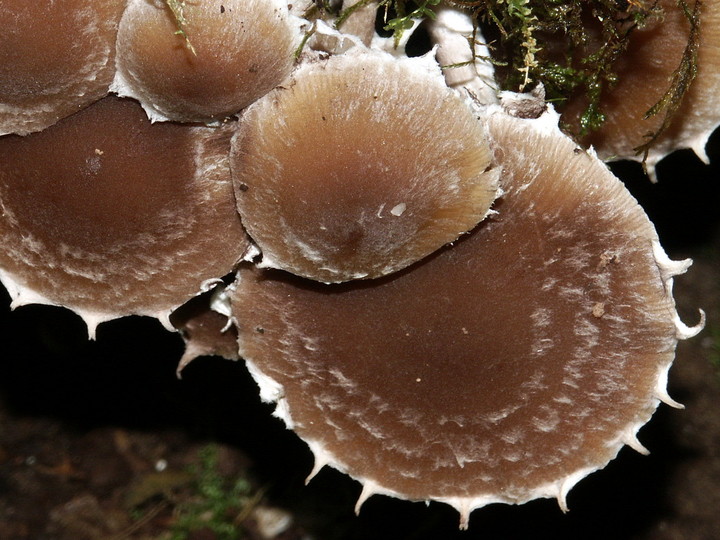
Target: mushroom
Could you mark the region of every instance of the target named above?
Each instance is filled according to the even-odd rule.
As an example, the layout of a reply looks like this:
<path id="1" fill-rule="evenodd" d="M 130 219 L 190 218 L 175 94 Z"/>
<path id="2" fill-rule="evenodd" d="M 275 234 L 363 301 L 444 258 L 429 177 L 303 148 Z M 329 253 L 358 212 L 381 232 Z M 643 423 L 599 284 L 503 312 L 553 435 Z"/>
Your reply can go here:
<path id="1" fill-rule="evenodd" d="M 358 36 L 363 44 L 369 46 L 375 36 L 375 25 L 379 3 L 377 1 L 357 0 L 344 0 L 343 5 L 343 10 L 352 10 L 350 14 L 339 26 L 343 32 Z"/>
<path id="2" fill-rule="evenodd" d="M 657 3 L 662 9 L 663 16 L 652 18 L 645 27 L 635 29 L 630 37 L 628 49 L 619 59 L 614 69 L 617 74 L 617 84 L 604 94 L 600 102 L 600 108 L 607 118 L 599 129 L 588 134 L 581 139 L 585 145 L 592 145 L 602 159 L 630 159 L 641 160 L 646 156 L 637 149 L 650 141 L 647 157 L 647 167 L 652 176 L 657 162 L 674 150 L 690 147 L 704 162 L 708 162 L 705 146 L 710 135 L 720 122 L 716 98 L 720 88 L 720 2 L 708 1 L 700 3 L 688 2 L 689 14 L 674 0 L 661 0 Z M 672 115 L 667 129 L 662 130 L 666 112 L 673 112 L 662 108 L 657 113 L 645 118 L 646 114 L 657 104 L 661 102 L 666 92 L 677 90 L 689 80 L 681 81 L 673 78 L 686 52 L 692 56 L 693 39 L 698 39 L 696 63 L 697 73 L 684 96 L 678 109 Z M 562 119 L 572 133 L 580 133 L 579 117 L 588 102 L 584 96 L 575 96 L 564 106 Z M 699 22 L 693 19 L 693 10 L 699 9 Z M 651 136 L 659 133 L 657 139 L 651 142 Z M 693 74 L 690 70 L 685 76 L 691 79 Z"/>
<path id="3" fill-rule="evenodd" d="M 185 367 L 195 359 L 202 356 L 219 356 L 228 360 L 240 360 L 237 348 L 237 330 L 230 320 L 223 307 L 224 302 L 224 286 L 220 284 L 217 287 L 193 298 L 181 306 L 170 315 L 170 321 L 175 329 L 180 332 L 185 342 L 185 351 L 179 362 L 176 372 L 179 379 Z"/>
<path id="4" fill-rule="evenodd" d="M 467 528 L 470 511 L 494 502 L 521 503 L 540 497 L 554 497 L 566 511 L 566 493 L 582 478 L 607 464 L 625 444 L 646 454 L 636 435 L 662 401 L 677 406 L 666 393 L 666 380 L 677 342 L 700 331 L 680 323 L 671 293 L 673 276 L 685 272 L 691 261 L 671 262 L 660 246 L 655 230 L 638 204 L 595 156 L 580 149 L 557 129 L 557 116 L 549 112 L 538 119 L 517 119 L 494 107 L 488 121 L 494 156 L 501 167 L 503 196 L 496 202 L 497 214 L 479 224 L 471 233 L 403 271 L 380 279 L 325 286 L 280 271 L 241 266 L 231 297 L 232 311 L 239 328 L 239 351 L 259 385 L 263 400 L 278 403 L 275 413 L 309 445 L 316 459 L 313 475 L 326 464 L 347 473 L 364 485 L 357 509 L 372 494 L 449 503 L 461 513 L 461 528 Z"/>
<path id="5" fill-rule="evenodd" d="M 98 322 L 129 314 L 150 315 L 183 332 L 188 345 L 179 370 L 197 355 L 212 352 L 231 358 L 244 357 L 264 400 L 277 403 L 276 413 L 308 443 L 316 459 L 313 475 L 327 464 L 346 472 L 364 484 L 357 509 L 373 494 L 447 503 L 458 509 L 464 529 L 472 510 L 493 502 L 516 503 L 553 496 L 565 511 L 567 491 L 585 476 L 609 463 L 625 444 L 646 454 L 636 435 L 661 401 L 676 407 L 665 387 L 677 342 L 699 332 L 705 317 L 693 329 L 680 322 L 672 296 L 673 277 L 686 271 L 691 261 L 670 261 L 642 209 L 596 157 L 564 137 L 539 96 L 501 96 L 504 109 L 483 98 L 482 112 L 461 93 L 448 88 L 433 58 L 401 59 L 404 41 L 392 56 L 356 45 L 340 56 L 308 53 L 288 80 L 299 26 L 282 0 L 176 3 L 131 0 L 118 33 L 118 70 L 112 89 L 143 102 L 104 96 L 112 69 L 114 33 L 124 2 L 76 3 L 70 0 L 29 7 L 10 0 L 0 5 L 0 19 L 9 29 L 0 40 L 0 119 L 16 134 L 0 136 L 0 278 L 17 306 L 33 302 L 66 306 L 83 316 L 93 337 Z M 443 48 L 469 32 L 466 18 L 441 18 L 432 31 Z M 698 55 L 702 65 L 717 49 L 708 6 Z M 718 87 L 715 76 L 701 70 L 683 106 L 693 111 L 692 92 Z M 686 129 L 684 118 L 677 129 L 696 151 L 710 128 Z M 229 298 L 238 341 L 224 318 L 206 311 Z M 223 124 L 213 128 L 166 123 L 153 126 L 147 117 Z M 471 91 L 482 75 L 476 63 L 467 78 L 449 83 Z M 262 253 L 260 265 L 249 262 L 256 249 L 244 232 L 237 209 Z M 237 280 L 228 291 L 209 292 L 237 268 Z M 221 121 L 247 107 L 229 149 L 234 126 Z M 78 35 L 88 36 L 88 50 L 66 54 Z M 17 36 L 43 34 L 31 45 L 20 45 Z M 44 73 L 37 66 L 54 57 L 57 70 Z M 43 30 L 55 23 L 62 33 L 34 32 L 36 21 Z M 271 37 L 249 38 L 252 31 L 265 28 Z M 397 44 L 387 39 L 373 45 L 390 48 Z"/>
<path id="6" fill-rule="evenodd" d="M 344 0 L 339 15 L 331 21 L 315 22 L 313 34 L 308 44 L 315 50 L 320 50 L 335 54 L 339 54 L 347 51 L 359 42 L 369 47 L 376 36 L 375 27 L 378 5 L 377 1 L 357 0 Z M 332 27 L 327 25 L 332 21 Z"/>
<path id="7" fill-rule="evenodd" d="M 446 87 L 435 60 L 430 57 L 400 59 L 359 47 L 342 55 L 308 60 L 296 70 L 289 82 L 268 94 L 245 111 L 233 140 L 231 163 L 239 213 L 249 234 L 262 251 L 262 266 L 279 268 L 326 283 L 376 277 L 404 268 L 474 227 L 487 214 L 497 191 L 497 170 L 490 170 L 490 153 L 484 129 L 472 109 L 457 93 Z"/>
<path id="8" fill-rule="evenodd" d="M 106 95 L 115 73 L 114 59 L 117 27 L 127 0 L 68 0 L 61 2 L 28 2 L 24 0 L 3 0 L 0 5 L 0 135 L 15 133 L 22 135 L 43 129 Z"/>
<path id="9" fill-rule="evenodd" d="M 138 98 L 152 120 L 168 120 L 209 122 L 218 121 L 239 111 L 279 84 L 289 73 L 293 63 L 293 53 L 300 40 L 299 24 L 289 17 L 286 2 L 279 0 L 208 0 L 201 2 L 182 2 L 181 21 L 163 1 L 131 0 L 120 22 L 117 42 L 118 58 L 118 72 L 112 88 L 117 94 Z"/>
<path id="10" fill-rule="evenodd" d="M 42 303 L 69 307 L 85 318 L 92 336 L 98 322 L 130 314 L 157 316 L 169 327 L 168 314 L 200 291 L 203 283 L 228 274 L 249 245 L 234 207 L 228 164 L 230 130 L 165 124 L 152 126 L 136 101 L 108 97 L 43 131 L 23 137 L 10 135 L 0 138 L 0 201 L 3 218 L 0 222 L 0 278 L 10 292 L 14 307 L 29 303 Z"/>

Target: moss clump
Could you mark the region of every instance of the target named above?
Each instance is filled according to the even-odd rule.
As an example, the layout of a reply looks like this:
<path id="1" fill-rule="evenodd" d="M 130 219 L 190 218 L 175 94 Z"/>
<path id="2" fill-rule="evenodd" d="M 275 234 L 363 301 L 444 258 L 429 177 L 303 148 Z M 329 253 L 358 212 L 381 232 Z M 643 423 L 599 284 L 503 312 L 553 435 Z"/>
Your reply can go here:
<path id="1" fill-rule="evenodd" d="M 601 106 L 601 97 L 617 83 L 618 76 L 614 68 L 617 61 L 626 50 L 633 32 L 663 17 L 663 11 L 656 0 L 415 0 L 379 0 L 384 30 L 392 32 L 397 44 L 405 31 L 411 28 L 418 19 L 434 18 L 434 7 L 444 5 L 465 9 L 473 18 L 488 39 L 498 71 L 499 85 L 503 90 L 524 91 L 539 82 L 543 83 L 549 101 L 561 102 L 571 96 L 580 94 L 586 96 L 588 103 L 580 118 L 581 136 L 599 128 L 606 118 Z M 683 10 L 691 25 L 687 48 L 663 98 L 646 113 L 646 117 L 664 113 L 663 123 L 657 132 L 648 134 L 647 143 L 636 149 L 639 153 L 646 152 L 670 122 L 695 75 L 700 23 L 699 9 L 701 2 L 697 0 L 690 9 L 684 0 L 678 0 L 678 6 Z M 337 9 L 338 4 L 325 0 L 317 3 L 318 9 L 336 18 L 335 23 L 338 28 L 357 9 L 368 4 L 372 0 L 364 0 L 344 10 Z"/>
<path id="2" fill-rule="evenodd" d="M 240 525 L 262 496 L 259 492 L 254 493 L 248 480 L 242 477 L 231 481 L 221 476 L 218 470 L 218 446 L 210 444 L 201 448 L 199 463 L 191 471 L 195 479 L 195 495 L 188 501 L 179 504 L 176 508 L 176 517 L 172 526 L 171 540 L 184 540 L 194 531 L 206 529 L 212 531 L 218 540 L 238 540 L 241 536 Z"/>
<path id="3" fill-rule="evenodd" d="M 491 46 L 495 54 L 507 68 L 498 70 L 500 86 L 504 89 L 524 92 L 529 85 L 542 81 L 549 101 L 561 101 L 580 92 L 588 98 L 588 106 L 580 117 L 582 135 L 597 128 L 606 120 L 600 105 L 600 97 L 618 81 L 614 64 L 626 49 L 632 32 L 663 14 L 656 1 L 640 0 L 449 0 L 449 4 L 467 8 L 492 40 Z"/>

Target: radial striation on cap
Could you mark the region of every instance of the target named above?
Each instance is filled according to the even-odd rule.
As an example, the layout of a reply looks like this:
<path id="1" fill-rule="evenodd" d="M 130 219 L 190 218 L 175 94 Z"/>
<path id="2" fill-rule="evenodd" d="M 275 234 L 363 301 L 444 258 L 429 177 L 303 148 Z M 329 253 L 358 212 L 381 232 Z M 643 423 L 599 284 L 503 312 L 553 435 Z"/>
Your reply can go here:
<path id="1" fill-rule="evenodd" d="M 3 0 L 0 4 L 0 117 L 0 135 L 14 133 L 22 135 L 43 129 L 105 96 L 115 74 L 115 46 L 118 24 L 127 0 L 77 0 L 28 2 L 24 0 Z"/>
<path id="2" fill-rule="evenodd" d="M 37 301 L 66 306 L 95 322 L 131 314 L 164 316 L 199 291 L 204 280 L 221 277 L 231 271 L 248 243 L 235 209 L 228 166 L 229 130 L 166 124 L 151 125 L 137 102 L 108 97 L 43 131 L 23 137 L 12 135 L 0 139 L 0 203 L 4 214 L 0 223 L 0 268 L 4 282 L 14 297 L 14 306 Z"/>
<path id="3" fill-rule="evenodd" d="M 566 492 L 585 475 L 606 465 L 625 444 L 642 449 L 635 436 L 665 394 L 664 385 L 680 331 L 671 291 L 672 277 L 688 267 L 655 256 L 662 252 L 654 228 L 638 204 L 597 158 L 580 150 L 545 118 L 523 121 L 498 112 L 489 119 L 490 134 L 497 161 L 503 169 L 498 214 L 482 222 L 473 232 L 411 267 L 382 279 L 324 286 L 277 270 L 242 267 L 231 300 L 239 331 L 240 352 L 260 386 L 263 399 L 278 402 L 276 413 L 310 445 L 320 466 L 329 464 L 364 483 L 362 500 L 376 492 L 414 500 L 439 500 L 459 509 L 465 527 L 470 510 L 493 502 L 520 503 L 539 497 L 556 497 L 564 509 Z"/>
<path id="4" fill-rule="evenodd" d="M 278 0 L 205 0 L 201 2 L 183 2 L 182 23 L 165 3 L 142 0 L 131 0 L 118 31 L 118 74 L 112 89 L 120 94 L 138 99 L 153 120 L 170 120 L 208 122 L 219 121 L 238 112 L 282 82 L 289 74 L 294 61 L 293 53 L 300 40 L 299 25 L 288 15 L 286 3 Z M 180 24 L 183 34 L 177 33 Z"/>
<path id="5" fill-rule="evenodd" d="M 484 128 L 468 104 L 454 91 L 447 88 L 433 58 L 399 59 L 377 52 L 351 53 L 307 62 L 294 73 L 291 81 L 268 94 L 245 111 L 233 142 L 231 162 L 238 206 L 245 227 L 262 252 L 264 266 L 281 268 L 325 283 L 376 277 L 402 269 L 470 230 L 486 216 L 497 193 L 497 171 L 490 168 L 490 153 Z"/>

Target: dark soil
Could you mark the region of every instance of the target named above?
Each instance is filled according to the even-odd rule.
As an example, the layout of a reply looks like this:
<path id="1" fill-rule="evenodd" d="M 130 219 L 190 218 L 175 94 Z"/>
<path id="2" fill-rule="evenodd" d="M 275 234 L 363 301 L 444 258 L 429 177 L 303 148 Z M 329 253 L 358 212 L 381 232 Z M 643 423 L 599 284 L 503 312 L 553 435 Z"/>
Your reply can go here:
<path id="1" fill-rule="evenodd" d="M 696 264 L 674 284 L 681 315 L 688 324 L 696 323 L 698 306 L 708 313 L 707 329 L 699 336 L 679 345 L 670 383 L 671 396 L 685 404 L 683 412 L 663 405 L 638 436 L 652 454 L 646 458 L 626 448 L 607 468 L 585 479 L 569 494 L 570 513 L 562 514 L 555 501 L 541 500 L 521 506 L 493 505 L 473 512 L 469 531 L 459 533 L 457 512 L 441 504 L 422 505 L 377 496 L 368 500 L 358 518 L 352 512 L 360 485 L 333 470 L 324 470 L 307 486 L 303 485 L 313 461 L 305 445 L 271 415 L 271 407 L 259 403 L 256 387 L 241 363 L 212 358 L 197 359 L 184 371 L 182 381 L 175 378 L 175 367 L 183 349 L 182 340 L 148 319 L 130 318 L 100 325 L 95 343 L 87 341 L 83 322 L 63 309 L 29 305 L 9 314 L 7 295 L 2 295 L 0 377 L 0 539 L 143 539 L 170 538 L 184 510 L 202 496 L 190 471 L 210 447 L 216 452 L 216 471 L 225 478 L 245 478 L 251 484 L 248 500 L 224 516 L 229 523 L 235 521 L 244 538 L 320 539 L 588 539 L 687 540 L 720 538 L 720 177 L 718 166 L 704 167 L 690 154 L 683 151 L 660 164 L 660 184 L 650 185 L 633 163 L 614 167 L 650 214 L 672 258 L 692 257 Z M 224 537 L 210 527 L 207 512 L 186 530 L 188 539 L 209 540 Z M 278 534 L 262 524 L 268 514 L 292 519 L 292 523 Z M 720 154 L 713 150 L 714 163 L 720 163 Z"/>

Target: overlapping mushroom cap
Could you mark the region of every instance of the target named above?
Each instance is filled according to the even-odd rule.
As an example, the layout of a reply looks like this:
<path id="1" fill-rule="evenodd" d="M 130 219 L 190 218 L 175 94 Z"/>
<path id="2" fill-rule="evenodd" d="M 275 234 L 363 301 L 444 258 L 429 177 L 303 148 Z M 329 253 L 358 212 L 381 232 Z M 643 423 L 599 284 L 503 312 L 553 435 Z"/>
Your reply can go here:
<path id="1" fill-rule="evenodd" d="M 514 119 L 494 107 L 478 112 L 446 84 L 432 58 L 397 58 L 356 45 L 358 38 L 328 42 L 335 53 L 356 44 L 342 55 L 308 54 L 286 83 L 299 32 L 281 0 L 181 2 L 182 14 L 160 0 L 130 0 L 117 38 L 119 70 L 112 90 L 138 98 L 152 120 L 219 122 L 269 92 L 242 115 L 230 150 L 232 121 L 216 129 L 168 123 L 153 126 L 135 101 L 105 96 L 114 67 L 114 36 L 125 1 L 23 4 L 9 0 L 0 5 L 0 19 L 7 27 L 0 39 L 0 132 L 39 134 L 0 136 L 0 277 L 17 305 L 34 302 L 68 306 L 84 317 L 92 333 L 97 322 L 129 314 L 153 315 L 183 331 L 188 345 L 180 367 L 202 353 L 245 358 L 266 400 L 278 402 L 277 414 L 307 442 L 317 457 L 316 470 L 327 464 L 349 473 L 365 485 L 359 504 L 373 493 L 447 502 L 459 510 L 465 527 L 472 509 L 493 502 L 519 503 L 538 497 L 556 497 L 564 508 L 566 492 L 581 478 L 608 463 L 625 443 L 644 452 L 635 435 L 662 400 L 674 405 L 664 389 L 676 342 L 697 332 L 679 322 L 671 294 L 672 276 L 686 270 L 690 261 L 670 262 L 644 212 L 592 153 L 585 153 L 559 132 L 552 113 L 535 120 Z M 496 101 L 489 76 L 464 46 L 475 30 L 466 18 L 442 11 L 433 30 L 445 63 L 474 62 L 465 71 L 447 72 L 448 84 L 464 87 L 487 104 Z M 225 317 L 208 311 L 209 296 L 196 297 L 234 269 L 249 245 L 237 209 L 263 255 L 259 265 L 244 262 L 231 295 L 239 351 Z M 685 111 L 700 118 L 700 128 L 686 129 L 684 119 L 665 133 L 698 150 L 714 124 L 690 100 Z M 718 48 L 713 23 L 706 21 L 698 57 L 701 69 Z M 687 98 L 718 87 L 717 76 L 701 71 Z M 57 29 L 28 45 L 21 41 L 38 25 Z M 369 10 L 362 18 L 365 42 L 371 39 Z M 53 70 L 41 71 L 49 57 Z"/>
<path id="2" fill-rule="evenodd" d="M 601 111 L 606 115 L 606 120 L 598 130 L 589 133 L 583 140 L 585 144 L 593 145 L 602 159 L 643 159 L 644 153 L 637 149 L 652 140 L 647 156 L 648 169 L 652 173 L 656 163 L 666 155 L 677 149 L 690 148 L 707 163 L 705 146 L 710 135 L 720 122 L 716 98 L 720 89 L 720 2 L 708 1 L 700 3 L 690 2 L 684 7 L 673 0 L 661 0 L 657 5 L 662 8 L 662 17 L 651 17 L 645 27 L 635 29 L 630 37 L 628 49 L 619 59 L 616 68 L 618 83 L 606 92 L 600 102 Z M 569 123 L 571 131 L 580 133 L 579 114 L 588 102 L 582 95 L 570 100 L 563 115 L 563 121 Z M 679 98 L 683 100 L 675 111 L 673 100 Z M 667 113 L 671 113 L 668 126 L 663 126 Z"/>
<path id="3" fill-rule="evenodd" d="M 123 16 L 118 33 L 118 74 L 112 89 L 122 95 L 138 98 L 153 120 L 218 121 L 241 110 L 280 83 L 289 74 L 293 61 L 293 52 L 300 40 L 299 26 L 289 18 L 286 2 L 275 0 L 210 0 L 182 3 L 182 12 L 174 13 L 163 1 L 131 0 Z"/>
<path id="4" fill-rule="evenodd" d="M 185 342 L 185 351 L 179 362 L 176 372 L 179 377 L 186 366 L 198 357 L 205 356 L 219 356 L 229 360 L 240 360 L 237 345 L 237 330 L 229 319 L 229 313 L 225 313 L 224 302 L 220 299 L 224 293 L 224 287 L 221 283 L 212 289 L 191 299 L 170 315 L 170 322 L 181 334 Z M 224 305 L 218 307 L 219 303 Z"/>
<path id="5" fill-rule="evenodd" d="M 8 136 L 0 139 L 0 205 L 3 215 L 0 225 L 0 274 L 16 305 L 37 302 L 66 306 L 82 314 L 92 330 L 98 322 L 132 313 L 168 318 L 169 312 L 199 292 L 203 281 L 220 277 L 231 271 L 248 244 L 235 210 L 227 160 L 230 136 L 228 130 L 165 124 L 151 125 L 139 105 L 132 101 L 109 97 L 41 132 L 24 137 Z"/>
<path id="6" fill-rule="evenodd" d="M 624 444 L 643 450 L 635 435 L 666 395 L 665 380 L 678 338 L 693 334 L 678 320 L 670 290 L 673 275 L 684 271 L 690 262 L 671 263 L 661 249 L 653 226 L 623 186 L 595 157 L 580 150 L 557 130 L 555 116 L 523 121 L 498 112 L 488 119 L 496 159 L 503 171 L 498 214 L 485 220 L 469 235 L 406 270 L 379 280 L 324 286 L 278 271 L 241 268 L 232 298 L 233 313 L 239 327 L 240 354 L 247 360 L 266 400 L 278 402 L 276 413 L 311 446 L 319 468 L 328 463 L 364 483 L 362 500 L 376 492 L 409 499 L 444 501 L 459 509 L 465 527 L 471 510 L 492 502 L 520 503 L 539 497 L 556 497 L 565 508 L 565 494 L 578 480 L 609 462 Z"/>
<path id="7" fill-rule="evenodd" d="M 127 0 L 106 0 L 100 1 L 78 0 L 28 2 L 24 0 L 3 0 L 0 4 L 0 116 L 0 135 L 8 133 L 25 134 L 43 129 L 106 95 L 115 73 L 115 44 L 118 24 Z"/>
<path id="8" fill-rule="evenodd" d="M 306 277 L 326 282 L 376 277 L 404 268 L 469 230 L 486 216 L 497 193 L 497 171 L 491 170 L 489 148 L 485 132 L 475 113 L 459 95 L 446 87 L 435 62 L 431 58 L 400 59 L 359 47 L 343 55 L 307 62 L 294 73 L 292 79 L 251 106 L 242 117 L 233 145 L 231 163 L 239 210 L 244 225 L 263 253 L 263 266 L 281 268 Z"/>

